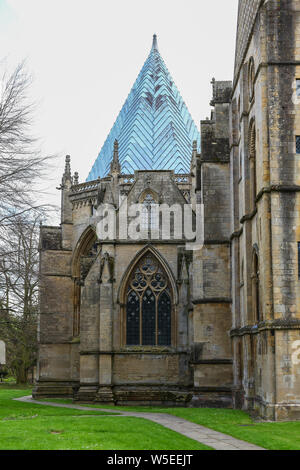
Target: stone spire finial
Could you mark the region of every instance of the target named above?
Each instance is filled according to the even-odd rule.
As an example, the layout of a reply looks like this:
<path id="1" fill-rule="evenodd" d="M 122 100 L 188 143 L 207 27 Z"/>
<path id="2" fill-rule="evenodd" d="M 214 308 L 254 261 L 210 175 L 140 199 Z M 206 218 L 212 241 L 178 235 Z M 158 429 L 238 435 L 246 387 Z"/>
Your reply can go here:
<path id="1" fill-rule="evenodd" d="M 71 169 L 70 162 L 71 158 L 70 155 L 67 155 L 65 159 L 65 169 L 64 176 L 71 176 Z"/>
<path id="2" fill-rule="evenodd" d="M 118 154 L 118 147 L 119 149 L 118 141 L 119 140 L 115 139 L 114 144 L 114 159 Z"/>
<path id="3" fill-rule="evenodd" d="M 116 139 L 114 142 L 114 146 L 113 159 L 111 163 L 111 174 L 114 173 L 120 173 L 121 169 L 121 167 L 119 161 L 119 149 L 118 142 Z"/>
<path id="4" fill-rule="evenodd" d="M 153 36 L 153 40 L 152 49 L 158 50 L 158 47 L 157 36 L 155 33 Z"/>
<path id="5" fill-rule="evenodd" d="M 217 98 L 216 97 L 216 79 L 213 77 L 211 82 L 213 90 L 213 99 Z"/>
<path id="6" fill-rule="evenodd" d="M 198 152 L 197 143 L 196 139 L 195 141 L 194 139 L 192 146 L 192 157 L 191 162 L 190 171 L 193 177 L 195 175 L 194 171 L 196 167 L 196 160 Z"/>
<path id="7" fill-rule="evenodd" d="M 78 172 L 75 172 L 74 175 L 73 179 L 73 183 L 74 185 L 78 185 L 79 183 L 79 176 Z"/>
<path id="8" fill-rule="evenodd" d="M 60 189 L 61 191 L 61 224 L 68 223 L 72 223 L 72 205 L 69 199 L 69 195 L 71 190 L 72 184 L 71 167 L 70 162 L 71 158 L 68 154 L 65 158 L 65 169 L 62 177 L 62 181 Z"/>
<path id="9" fill-rule="evenodd" d="M 68 180 L 71 184 L 72 181 L 71 172 L 71 167 L 70 162 L 71 158 L 68 154 L 65 158 L 65 168 L 62 179 L 62 185 L 64 185 Z"/>

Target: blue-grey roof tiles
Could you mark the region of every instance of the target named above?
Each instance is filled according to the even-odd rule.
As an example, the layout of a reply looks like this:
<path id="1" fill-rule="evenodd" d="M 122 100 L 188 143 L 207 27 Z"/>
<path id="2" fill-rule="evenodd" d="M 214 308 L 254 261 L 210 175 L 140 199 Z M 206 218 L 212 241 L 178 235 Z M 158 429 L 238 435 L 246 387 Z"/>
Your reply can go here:
<path id="1" fill-rule="evenodd" d="M 197 141 L 198 150 L 200 147 L 200 134 L 157 48 L 157 38 L 154 34 L 152 49 L 111 130 L 88 176 L 87 181 L 93 180 L 107 176 L 110 170 L 110 165 L 113 155 L 114 141 L 118 139 L 119 147 L 119 159 L 123 174 L 133 174 L 135 170 L 174 170 L 177 174 L 190 172 L 190 166 L 193 141 Z"/>

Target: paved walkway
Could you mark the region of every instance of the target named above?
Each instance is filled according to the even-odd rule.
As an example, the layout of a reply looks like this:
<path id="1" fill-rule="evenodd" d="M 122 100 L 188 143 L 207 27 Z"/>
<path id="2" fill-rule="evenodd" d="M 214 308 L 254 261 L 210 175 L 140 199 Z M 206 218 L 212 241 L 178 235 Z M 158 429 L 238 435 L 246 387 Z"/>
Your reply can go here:
<path id="1" fill-rule="evenodd" d="M 194 440 L 211 447 L 216 450 L 266 450 L 262 448 L 250 443 L 243 441 L 222 433 L 213 430 L 172 415 L 161 413 L 152 413 L 134 412 L 115 410 L 111 409 L 93 408 L 86 406 L 70 404 L 63 404 L 45 401 L 35 400 L 30 396 L 15 399 L 14 400 L 42 405 L 74 409 L 85 411 L 100 411 L 112 414 L 114 414 L 119 417 L 128 417 L 143 418 L 154 422 Z M 106 415 L 99 415 L 100 418 Z"/>

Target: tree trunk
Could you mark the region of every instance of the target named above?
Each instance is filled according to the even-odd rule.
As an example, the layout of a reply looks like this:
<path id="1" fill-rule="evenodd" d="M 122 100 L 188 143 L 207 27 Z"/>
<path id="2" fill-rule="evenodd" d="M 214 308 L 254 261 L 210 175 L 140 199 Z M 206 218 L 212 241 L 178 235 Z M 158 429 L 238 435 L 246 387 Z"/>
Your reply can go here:
<path id="1" fill-rule="evenodd" d="M 21 384 L 27 384 L 28 382 L 28 370 L 24 367 L 23 363 L 16 371 L 16 382 L 18 385 Z"/>

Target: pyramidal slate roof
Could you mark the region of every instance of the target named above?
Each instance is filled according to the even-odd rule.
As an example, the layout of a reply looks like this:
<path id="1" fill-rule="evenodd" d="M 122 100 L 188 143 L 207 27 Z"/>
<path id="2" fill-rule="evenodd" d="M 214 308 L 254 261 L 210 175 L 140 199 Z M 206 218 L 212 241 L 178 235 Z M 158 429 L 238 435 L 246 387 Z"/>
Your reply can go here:
<path id="1" fill-rule="evenodd" d="M 154 35 L 152 48 L 148 57 L 102 148 L 88 176 L 87 181 L 95 180 L 99 177 L 104 177 L 110 172 L 110 165 L 113 155 L 114 141 L 118 139 L 119 147 L 119 159 L 123 174 L 133 174 L 135 170 L 174 170 L 177 174 L 190 172 L 190 166 L 193 141 L 197 141 L 198 148 L 200 148 L 200 134 L 158 50 L 156 34 Z"/>

